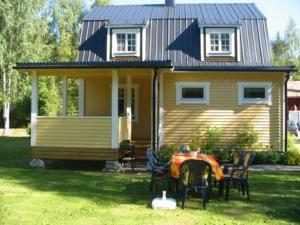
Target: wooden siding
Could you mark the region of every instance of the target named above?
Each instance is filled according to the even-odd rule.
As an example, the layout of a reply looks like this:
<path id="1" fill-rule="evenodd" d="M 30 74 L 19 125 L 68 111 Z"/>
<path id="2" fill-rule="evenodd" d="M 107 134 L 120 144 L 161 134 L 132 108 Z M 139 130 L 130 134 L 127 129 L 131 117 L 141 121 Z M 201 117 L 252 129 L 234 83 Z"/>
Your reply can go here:
<path id="1" fill-rule="evenodd" d="M 45 159 L 58 159 L 79 160 L 117 160 L 118 156 L 118 152 L 116 149 L 94 148 L 75 148 L 55 147 L 32 147 L 32 157 L 36 158 Z"/>
<path id="2" fill-rule="evenodd" d="M 208 125 L 218 126 L 224 129 L 224 134 L 221 141 L 223 147 L 231 145 L 236 137 L 236 132 L 247 124 L 251 124 L 255 126 L 255 130 L 259 133 L 259 141 L 265 145 L 270 145 L 277 149 L 282 149 L 283 125 L 282 117 L 283 87 L 283 74 L 275 73 L 186 73 L 166 74 L 164 76 L 164 124 L 163 135 L 165 144 L 176 143 L 181 144 L 186 143 L 190 143 L 193 131 L 198 128 L 203 129 Z M 272 82 L 272 105 L 238 105 L 238 89 L 237 82 L 257 82 Z M 176 82 L 210 82 L 210 105 L 176 105 Z M 227 79 L 231 84 L 226 84 Z"/>
<path id="3" fill-rule="evenodd" d="M 36 146 L 41 147 L 54 147 L 77 148 L 111 148 L 111 118 L 87 118 L 89 117 L 81 118 L 60 118 L 39 117 L 37 120 L 37 127 Z"/>
<path id="4" fill-rule="evenodd" d="M 152 77 L 149 76 L 145 77 L 133 77 L 133 84 L 137 84 L 138 86 L 138 109 L 139 111 L 138 116 L 138 121 L 133 121 L 132 124 L 132 139 L 135 140 L 147 140 L 151 139 L 151 78 Z"/>
<path id="5" fill-rule="evenodd" d="M 147 140 L 151 138 L 151 76 L 144 72 L 141 72 L 140 76 L 136 75 L 132 77 L 132 84 L 138 86 L 138 120 L 132 122 L 132 140 Z M 85 78 L 85 116 L 111 116 L 111 77 L 106 76 L 102 77 L 94 77 L 90 76 Z M 120 74 L 119 81 L 119 85 L 126 86 L 126 75 L 129 74 L 124 72 Z"/>
<path id="6" fill-rule="evenodd" d="M 126 117 L 119 117 L 119 142 L 124 141 L 122 140 L 127 140 L 128 138 L 128 134 L 127 119 Z"/>
<path id="7" fill-rule="evenodd" d="M 110 77 L 89 77 L 85 78 L 85 115 L 88 116 L 111 116 L 111 86 L 112 78 Z"/>

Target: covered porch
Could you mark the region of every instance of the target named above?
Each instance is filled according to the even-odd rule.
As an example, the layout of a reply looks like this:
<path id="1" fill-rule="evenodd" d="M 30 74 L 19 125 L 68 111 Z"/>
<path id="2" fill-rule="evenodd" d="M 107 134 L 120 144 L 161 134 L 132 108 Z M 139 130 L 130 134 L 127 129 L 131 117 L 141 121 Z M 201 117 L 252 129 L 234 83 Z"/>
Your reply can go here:
<path id="1" fill-rule="evenodd" d="M 122 140 L 127 140 L 147 143 L 155 149 L 157 145 L 158 119 L 158 68 L 147 65 L 140 68 L 110 68 L 99 66 L 86 68 L 82 65 L 75 67 L 66 68 L 59 64 L 47 66 L 44 64 L 28 64 L 24 65 L 17 65 L 17 68 L 24 70 L 32 77 L 32 97 L 31 120 L 31 140 L 32 154 L 33 158 L 50 159 L 98 160 L 117 160 L 119 144 Z M 56 76 L 62 78 L 62 113 L 58 116 L 42 116 L 38 115 L 39 108 L 38 103 L 38 81 L 40 76 Z M 78 99 L 78 115 L 68 115 L 68 79 L 77 79 L 79 84 Z"/>

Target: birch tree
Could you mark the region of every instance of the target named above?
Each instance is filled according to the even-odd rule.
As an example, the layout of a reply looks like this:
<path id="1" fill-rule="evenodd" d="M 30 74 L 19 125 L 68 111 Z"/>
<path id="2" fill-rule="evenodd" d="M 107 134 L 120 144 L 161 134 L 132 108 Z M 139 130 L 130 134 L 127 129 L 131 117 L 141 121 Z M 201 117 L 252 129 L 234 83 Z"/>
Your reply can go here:
<path id="1" fill-rule="evenodd" d="M 29 0 L 25 1 L 13 0 L 0 0 L 0 76 L 1 80 L 0 91 L 0 103 L 2 106 L 4 126 L 4 134 L 9 133 L 10 125 L 10 112 L 15 103 L 23 98 L 30 90 L 30 81 L 28 77 L 20 75 L 13 67 L 17 61 L 38 61 L 49 52 L 43 36 L 45 30 L 48 26 L 43 26 L 44 20 L 38 18 L 37 14 L 44 4 L 44 0 Z"/>

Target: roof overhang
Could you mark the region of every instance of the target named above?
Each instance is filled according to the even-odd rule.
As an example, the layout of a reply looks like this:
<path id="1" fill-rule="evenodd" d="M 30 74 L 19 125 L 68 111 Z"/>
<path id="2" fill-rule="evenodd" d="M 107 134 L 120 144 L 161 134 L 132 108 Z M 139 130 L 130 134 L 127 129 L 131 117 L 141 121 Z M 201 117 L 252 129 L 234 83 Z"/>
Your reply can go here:
<path id="1" fill-rule="evenodd" d="M 298 70 L 293 66 L 174 66 L 173 71 L 178 72 L 182 71 L 187 72 L 192 72 L 205 71 L 209 72 L 209 71 L 213 72 L 217 71 L 222 72 L 288 72 L 288 73 L 292 72 L 296 72 Z"/>
<path id="2" fill-rule="evenodd" d="M 41 62 L 21 63 L 17 63 L 14 69 L 21 70 L 45 70 L 49 69 L 53 70 L 66 69 L 135 69 L 171 69 L 175 72 L 199 72 L 203 71 L 210 72 L 284 72 L 289 73 L 298 71 L 294 66 L 173 66 L 171 60 L 163 60 L 161 61 L 116 61 L 94 62 Z"/>
<path id="3" fill-rule="evenodd" d="M 16 65 L 13 69 L 22 70 L 47 69 L 114 69 L 141 68 L 173 68 L 172 64 L 170 60 L 165 60 L 167 61 L 119 61 L 97 62 L 48 62 L 50 63 L 44 62 L 40 63 L 42 62 L 36 63 L 38 62 L 28 63 L 16 63 Z"/>
<path id="4" fill-rule="evenodd" d="M 137 27 L 142 28 L 146 28 L 148 26 L 149 20 L 133 20 L 135 21 L 127 20 L 116 20 L 112 21 L 112 20 L 110 21 L 106 21 L 105 26 L 105 28 L 135 28 Z"/>

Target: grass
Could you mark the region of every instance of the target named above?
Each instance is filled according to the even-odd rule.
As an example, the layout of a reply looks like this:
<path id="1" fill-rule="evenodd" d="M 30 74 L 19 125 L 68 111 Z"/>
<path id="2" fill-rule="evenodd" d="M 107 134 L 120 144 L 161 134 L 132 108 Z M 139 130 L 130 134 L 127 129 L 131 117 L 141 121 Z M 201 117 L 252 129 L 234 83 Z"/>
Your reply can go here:
<path id="1" fill-rule="evenodd" d="M 89 163 L 80 163 L 80 168 L 78 162 L 69 162 L 67 168 L 62 162 L 50 164 L 50 168 L 43 170 L 33 170 L 27 165 L 30 159 L 29 150 L 29 138 L 2 138 L 0 140 L 0 225 L 41 224 L 70 224 L 74 225 L 81 224 L 87 225 L 94 224 L 120 224 L 124 225 L 157 224 L 231 224 L 298 224 L 300 220 L 300 173 L 251 173 L 250 179 L 252 199 L 248 201 L 235 190 L 231 191 L 230 201 L 226 202 L 214 192 L 213 198 L 209 203 L 206 211 L 202 210 L 201 203 L 194 195 L 188 199 L 186 209 L 181 211 L 180 207 L 174 211 L 166 211 L 152 210 L 150 206 L 151 196 L 147 189 L 149 182 L 149 174 L 145 173 L 139 174 L 124 173 L 120 174 L 112 173 L 103 173 Z"/>

